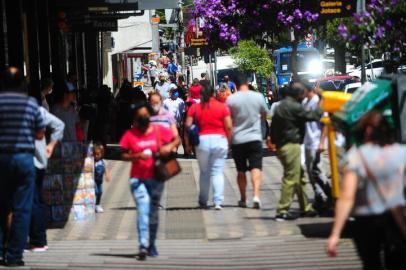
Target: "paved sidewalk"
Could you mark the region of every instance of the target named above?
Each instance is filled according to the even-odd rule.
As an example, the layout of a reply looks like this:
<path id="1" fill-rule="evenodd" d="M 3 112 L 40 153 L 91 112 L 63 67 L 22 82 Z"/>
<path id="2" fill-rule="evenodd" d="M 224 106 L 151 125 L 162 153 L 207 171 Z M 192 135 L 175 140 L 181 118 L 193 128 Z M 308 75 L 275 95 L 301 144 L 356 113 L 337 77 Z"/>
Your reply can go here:
<path id="1" fill-rule="evenodd" d="M 106 184 L 102 202 L 105 213 L 96 215 L 96 220 L 84 222 L 70 222 L 62 229 L 49 230 L 50 250 L 42 254 L 25 253 L 27 269 L 126 269 L 130 268 L 149 269 L 360 269 L 361 265 L 352 243 L 349 239 L 344 239 L 340 247 L 338 258 L 331 259 L 326 256 L 324 248 L 326 239 L 331 227 L 332 218 L 305 218 L 290 222 L 277 222 L 273 219 L 276 205 L 280 193 L 282 168 L 275 157 L 269 156 L 264 159 L 264 170 L 265 178 L 262 187 L 262 197 L 263 208 L 259 210 L 238 208 L 239 193 L 236 178 L 235 166 L 232 160 L 228 160 L 225 172 L 226 179 L 225 192 L 225 208 L 221 211 L 197 209 L 198 166 L 196 160 L 181 160 L 183 170 L 182 174 L 167 183 L 162 202 L 164 209 L 160 211 L 159 249 L 161 256 L 145 261 L 137 261 L 134 257 L 137 250 L 137 238 L 135 222 L 136 210 L 128 188 L 128 176 L 130 167 L 128 163 L 112 161 L 109 165 L 113 180 Z M 252 194 L 251 184 L 247 193 Z M 297 209 L 296 201 L 293 210 Z"/>

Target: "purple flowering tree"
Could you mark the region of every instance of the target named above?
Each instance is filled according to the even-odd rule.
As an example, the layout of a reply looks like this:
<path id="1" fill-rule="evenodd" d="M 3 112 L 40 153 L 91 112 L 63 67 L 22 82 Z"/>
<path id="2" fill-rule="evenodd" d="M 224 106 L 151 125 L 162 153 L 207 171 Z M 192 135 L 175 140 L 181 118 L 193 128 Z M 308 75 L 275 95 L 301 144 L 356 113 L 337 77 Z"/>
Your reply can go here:
<path id="1" fill-rule="evenodd" d="M 203 18 L 205 22 L 203 30 L 212 47 L 224 49 L 235 46 L 239 40 L 253 39 L 258 43 L 262 45 L 267 41 L 272 44 L 279 39 L 286 37 L 291 30 L 294 36 L 292 44 L 292 55 L 296 55 L 298 41 L 314 24 L 318 19 L 318 14 L 314 14 L 308 10 L 304 10 L 300 8 L 300 0 L 257 0 L 253 1 L 249 0 L 194 0 L 195 8 L 194 14 L 197 17 Z M 292 72 L 297 75 L 296 60 L 293 56 L 292 65 Z"/>
<path id="2" fill-rule="evenodd" d="M 353 17 L 353 24 L 350 28 L 344 24 L 339 25 L 337 29 L 341 36 L 346 40 L 349 45 L 356 43 L 363 44 L 378 51 L 380 53 L 390 52 L 393 53 L 406 53 L 406 0 L 370 0 L 366 7 L 366 11 L 362 13 L 356 13 Z"/>

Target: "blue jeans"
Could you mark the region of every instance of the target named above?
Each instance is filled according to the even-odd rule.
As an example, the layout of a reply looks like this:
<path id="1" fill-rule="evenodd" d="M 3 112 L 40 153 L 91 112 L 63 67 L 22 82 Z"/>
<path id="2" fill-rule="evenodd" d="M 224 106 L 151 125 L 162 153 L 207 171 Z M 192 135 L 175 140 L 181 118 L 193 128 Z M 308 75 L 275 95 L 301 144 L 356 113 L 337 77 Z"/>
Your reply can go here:
<path id="1" fill-rule="evenodd" d="M 26 244 L 29 231 L 30 220 L 33 201 L 33 197 L 35 181 L 35 169 L 33 161 L 33 154 L 25 153 L 19 154 L 0 154 L 0 171 L 1 175 L 0 180 L 0 253 L 9 262 L 17 262 L 22 260 L 24 248 Z M 11 228 L 7 232 L 7 217 L 10 212 L 13 214 Z M 7 241 L 7 246 L 4 245 Z"/>
<path id="2" fill-rule="evenodd" d="M 42 194 L 42 190 L 43 182 L 45 174 L 45 169 L 36 169 L 36 182 L 34 190 L 33 203 L 31 218 L 30 231 L 29 235 L 30 239 L 30 245 L 35 246 L 43 246 L 47 245 L 46 231 L 48 220 L 48 206 L 44 200 Z"/>
<path id="3" fill-rule="evenodd" d="M 203 206 L 207 205 L 210 186 L 210 179 L 212 179 L 213 185 L 213 199 L 215 205 L 221 205 L 224 199 L 224 177 L 223 172 L 228 151 L 228 142 L 225 136 L 219 135 L 202 135 L 198 146 L 196 149 L 196 153 L 199 165 L 200 173 L 200 185 L 199 204 Z"/>
<path id="4" fill-rule="evenodd" d="M 101 199 L 103 192 L 103 182 L 95 181 L 95 191 L 96 201 L 96 205 L 100 205 Z"/>
<path id="5" fill-rule="evenodd" d="M 163 192 L 164 186 L 164 182 L 161 182 L 154 179 L 144 179 L 130 178 L 130 189 L 137 207 L 137 226 L 139 243 L 140 247 L 145 248 L 155 245 L 157 234 L 159 222 L 159 205 L 161 197 Z"/>

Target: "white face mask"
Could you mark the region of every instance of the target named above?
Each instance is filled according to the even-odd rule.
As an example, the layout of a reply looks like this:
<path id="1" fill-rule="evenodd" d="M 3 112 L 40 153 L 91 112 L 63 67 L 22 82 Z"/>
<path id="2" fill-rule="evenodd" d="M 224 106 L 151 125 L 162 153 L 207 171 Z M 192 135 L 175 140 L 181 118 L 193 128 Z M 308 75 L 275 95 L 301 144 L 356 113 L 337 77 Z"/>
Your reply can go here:
<path id="1" fill-rule="evenodd" d="M 155 113 L 158 113 L 159 112 L 161 108 L 161 104 L 155 104 L 157 105 L 152 105 L 152 107 Z"/>

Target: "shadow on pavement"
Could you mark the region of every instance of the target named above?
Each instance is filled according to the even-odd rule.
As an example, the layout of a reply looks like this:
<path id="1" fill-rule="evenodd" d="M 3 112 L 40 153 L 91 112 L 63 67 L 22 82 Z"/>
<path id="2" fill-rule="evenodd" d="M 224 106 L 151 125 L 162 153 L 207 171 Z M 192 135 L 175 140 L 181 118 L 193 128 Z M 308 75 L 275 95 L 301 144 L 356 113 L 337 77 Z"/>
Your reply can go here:
<path id="1" fill-rule="evenodd" d="M 307 238 L 328 238 L 331 232 L 332 226 L 333 226 L 333 222 L 326 222 L 328 223 L 323 223 L 303 224 L 299 224 L 298 227 L 300 228 L 302 235 L 306 237 Z M 352 238 L 352 222 L 347 222 L 347 223 L 343 231 L 341 238 Z"/>

